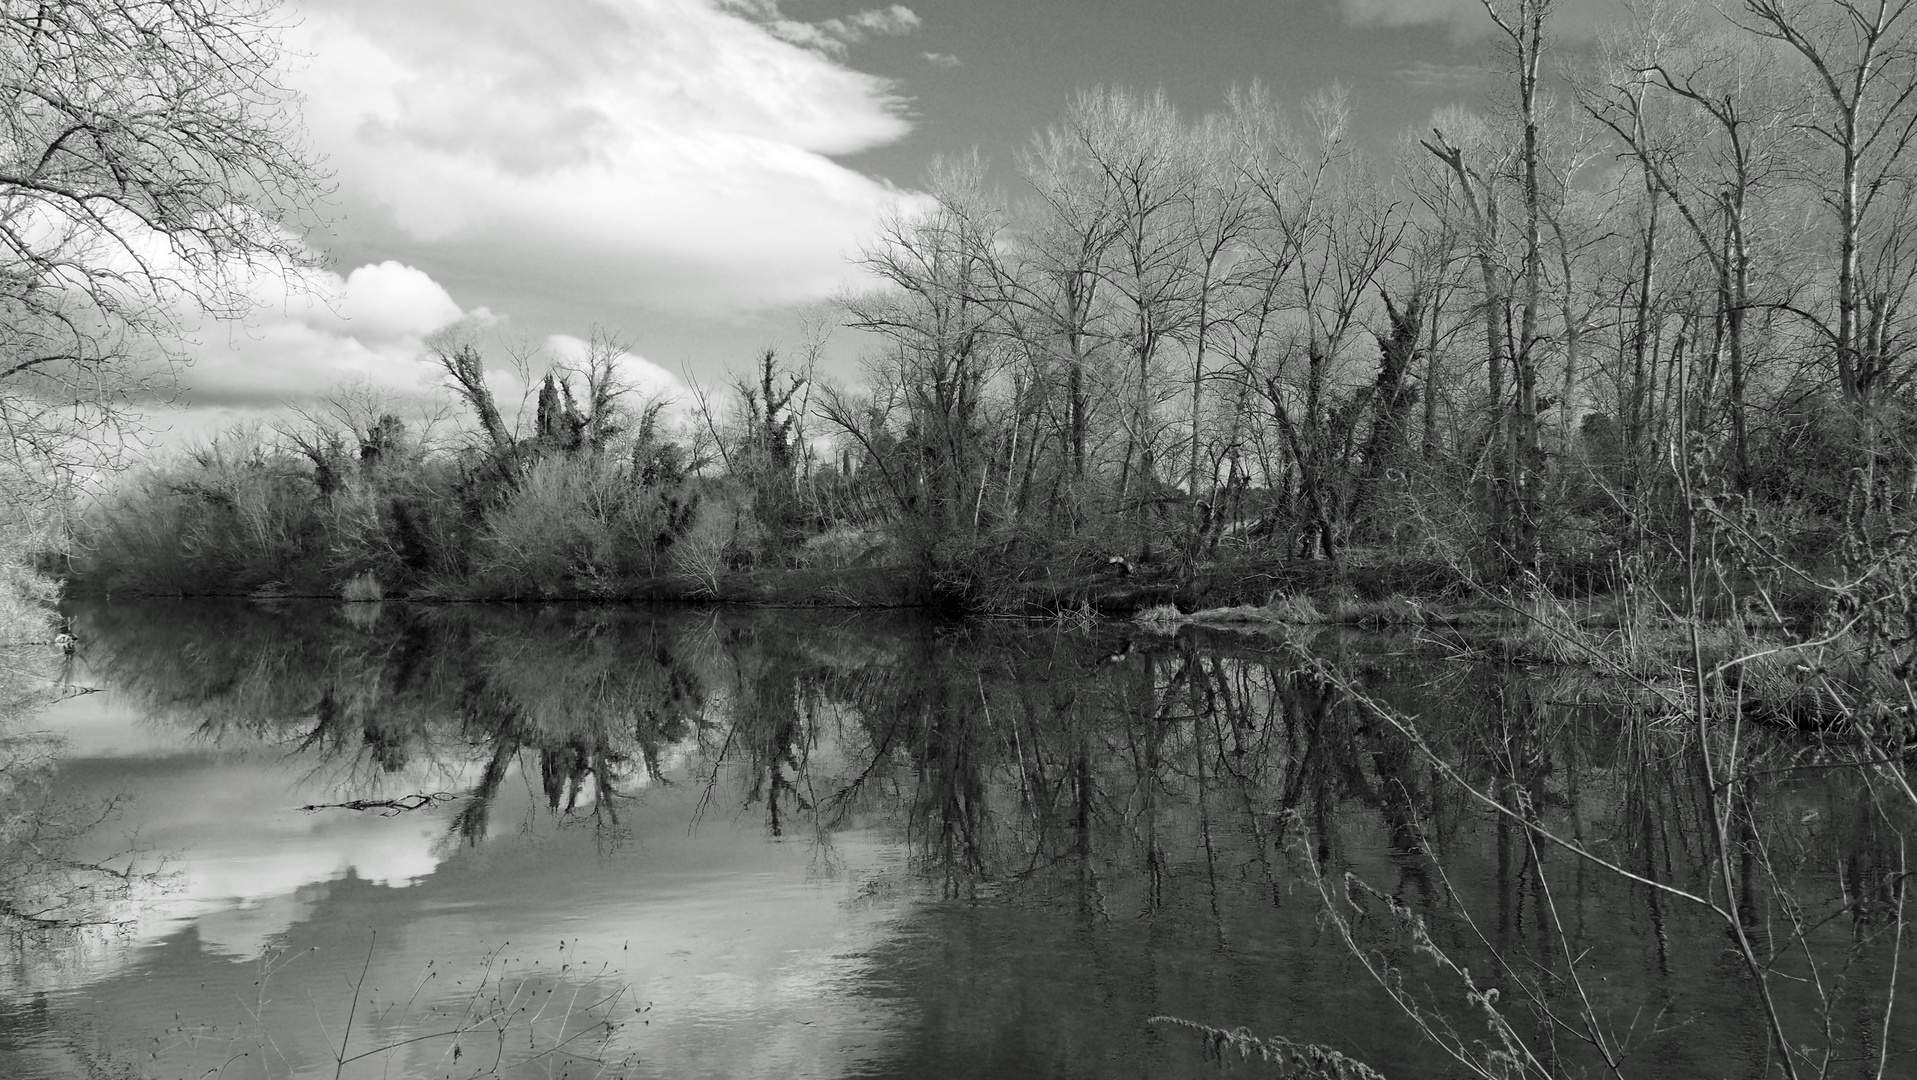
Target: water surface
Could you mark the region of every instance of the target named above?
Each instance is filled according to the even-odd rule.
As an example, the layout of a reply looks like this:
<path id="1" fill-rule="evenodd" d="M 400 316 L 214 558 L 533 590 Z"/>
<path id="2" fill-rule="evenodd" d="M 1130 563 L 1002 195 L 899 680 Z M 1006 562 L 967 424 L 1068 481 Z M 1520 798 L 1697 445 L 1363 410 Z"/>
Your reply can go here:
<path id="1" fill-rule="evenodd" d="M 661 1077 L 1163 1077 L 1273 1073 L 1270 1062 L 1211 1059 L 1212 1040 L 1163 1016 L 1327 1047 L 1397 1078 L 1461 1074 L 1368 973 L 1389 968 L 1408 999 L 1482 1051 L 1499 1038 L 1468 989 L 1498 988 L 1511 1029 L 1549 1070 L 1573 1074 L 1622 1049 L 1630 1076 L 1766 1075 L 1768 1036 L 1720 921 L 1591 863 L 1536 844 L 1433 767 L 1429 756 L 1277 643 L 866 613 L 177 602 L 77 604 L 80 694 L 39 718 L 67 741 L 48 786 L 76 827 L 63 863 L 104 927 L 15 934 L 0 965 L 0 1075 L 226 1077 L 547 1075 Z M 1695 769 L 1680 736 L 1575 673 L 1524 671 L 1458 657 L 1433 640 L 1318 637 L 1307 646 L 1423 725 L 1447 763 L 1639 875 L 1701 892 L 1714 886 Z M 1898 818 L 1842 771 L 1808 769 L 1756 787 L 1747 817 L 1775 888 L 1743 897 L 1752 925 L 1780 926 L 1779 897 L 1827 919 L 1778 961 L 1824 989 L 1786 993 L 1791 1022 L 1855 1060 L 1917 1072 L 1900 1016 L 1881 1045 L 1896 916 L 1856 901 L 1893 874 Z M 1603 1051 L 1548 1018 L 1583 1010 L 1607 1024 Z"/>

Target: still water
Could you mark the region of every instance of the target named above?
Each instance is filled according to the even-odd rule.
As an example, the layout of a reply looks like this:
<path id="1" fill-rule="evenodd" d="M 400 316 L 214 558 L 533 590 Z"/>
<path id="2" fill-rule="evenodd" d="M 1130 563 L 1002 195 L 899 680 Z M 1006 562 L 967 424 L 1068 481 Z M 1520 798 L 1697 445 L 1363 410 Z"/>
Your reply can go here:
<path id="1" fill-rule="evenodd" d="M 1336 1072 L 1338 1052 L 1394 1078 L 1468 1075 L 1410 1012 L 1467 1058 L 1532 1075 L 1674 1076 L 1774 1076 L 1765 1020 L 1722 920 L 1616 869 L 1735 907 L 1769 957 L 1785 1024 L 1839 1075 L 1917 1076 L 1911 1028 L 1888 994 L 1902 957 L 1902 813 L 1850 772 L 1820 767 L 1812 748 L 1754 736 L 1728 902 L 1693 756 L 1680 728 L 1580 672 L 1509 669 L 1436 637 L 1317 636 L 1300 642 L 1013 623 L 951 623 L 911 614 L 172 601 L 74 604 L 77 693 L 33 721 L 61 739 L 57 760 L 13 792 L 41 791 L 44 865 L 0 873 L 10 910 L 103 925 L 14 932 L 0 961 L 0 1077 L 1161 1077 L 1278 1074 L 1279 1067 L 1187 1024 L 1253 1033 Z M 1610 865 L 1534 842 L 1460 782 L 1519 806 Z M 1419 720 L 1423 749 L 1351 698 L 1357 691 Z M 1313 676 L 1300 648 L 1350 674 L 1356 689 Z"/>

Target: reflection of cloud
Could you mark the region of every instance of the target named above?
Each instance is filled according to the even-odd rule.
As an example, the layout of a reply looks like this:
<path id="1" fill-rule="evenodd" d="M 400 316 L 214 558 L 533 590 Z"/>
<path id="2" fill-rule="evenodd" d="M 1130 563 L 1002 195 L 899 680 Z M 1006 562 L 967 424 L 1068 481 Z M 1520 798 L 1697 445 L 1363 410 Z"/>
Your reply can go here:
<path id="1" fill-rule="evenodd" d="M 121 948 L 72 973 L 38 973 L 39 985 L 81 986 L 123 1030 L 156 1031 L 173 1022 L 181 998 L 199 994 L 222 1008 L 191 1015 L 210 1029 L 233 1031 L 259 995 L 258 968 L 232 959 L 323 947 L 287 977 L 351 996 L 370 925 L 380 931 L 368 987 L 412 987 L 437 966 L 463 979 L 485 950 L 508 943 L 559 942 L 569 960 L 618 965 L 637 1002 L 658 1002 L 643 1028 L 646 1052 L 666 1074 L 765 1075 L 792 1072 L 792 1062 L 870 1063 L 883 1055 L 883 1032 L 905 1019 L 891 1003 L 854 993 L 905 904 L 875 901 L 862 884 L 905 872 L 904 851 L 875 833 L 849 829 L 830 835 L 830 873 L 822 874 L 814 845 L 772 841 L 755 815 L 704 814 L 704 785 L 680 782 L 621 804 L 630 852 L 611 858 L 599 835 L 546 814 L 536 781 L 512 768 L 491 807 L 492 837 L 477 848 L 445 843 L 445 812 L 389 817 L 335 810 L 301 815 L 298 803 L 344 799 L 358 782 L 239 738 L 215 750 L 186 738 L 190 722 L 172 728 L 174 743 L 135 758 L 68 760 L 64 774 L 76 797 L 125 792 L 124 822 L 177 871 L 176 893 L 155 901 Z M 387 790 L 467 790 L 482 766 L 464 761 L 442 774 L 408 773 L 386 779 Z M 99 742 L 109 738 L 108 721 L 158 730 L 111 690 L 84 705 Z M 277 1015 L 296 1066 L 313 1012 L 281 1009 Z M 668 768 L 681 780 L 696 776 L 698 739 L 688 738 L 670 752 Z M 166 1057 L 167 1073 L 202 1074 L 179 1057 Z M 522 970 L 533 952 L 523 945 L 505 956 Z M 163 1053 L 189 1055 L 192 1049 L 177 1043 Z"/>
<path id="2" fill-rule="evenodd" d="M 262 756 L 212 752 L 184 737 L 181 728 L 152 718 L 131 695 L 110 691 L 66 700 L 40 714 L 37 721 L 67 740 L 63 776 L 77 787 L 124 798 L 123 816 L 87 834 L 85 858 L 101 858 L 125 850 L 129 831 L 168 875 L 168 894 L 150 903 L 133 935 L 140 941 L 158 940 L 190 922 L 199 925 L 201 938 L 229 955 L 249 956 L 306 914 L 314 898 L 310 886 L 349 877 L 400 888 L 431 874 L 438 864 L 432 841 L 447 828 L 445 816 L 424 812 L 401 820 L 343 810 L 301 813 L 298 805 L 340 801 L 331 777 L 318 770 L 296 779 Z M 393 792 L 459 789 L 477 776 L 478 766 L 417 765 L 383 778 Z"/>
<path id="3" fill-rule="evenodd" d="M 307 96 L 307 125 L 337 174 L 346 231 L 376 249 L 402 239 L 460 263 L 473 277 L 605 300 L 606 306 L 643 304 L 707 314 L 762 309 L 830 294 L 851 274 L 843 255 L 868 233 L 879 207 L 894 195 L 886 186 L 829 160 L 900 138 L 909 128 L 890 84 L 784 38 L 762 18 L 777 5 L 689 0 L 562 0 L 533 6 L 502 0 L 436 0 L 400 5 L 378 0 L 315 0 L 292 43 L 312 59 L 294 79 Z M 918 16 L 897 5 L 805 27 L 838 44 L 914 28 Z"/>
<path id="4" fill-rule="evenodd" d="M 248 956 L 307 913 L 311 902 L 307 887 L 352 877 L 398 888 L 430 875 L 438 864 L 433 841 L 447 828 L 445 816 L 426 813 L 402 820 L 340 810 L 304 814 L 294 808 L 305 802 L 338 801 L 323 779 L 305 785 L 243 756 L 195 753 L 179 745 L 177 732 L 172 756 L 117 760 L 70 758 L 62 767 L 69 776 L 93 780 L 95 789 L 120 791 L 128 797 L 126 820 L 149 850 L 164 856 L 172 895 L 153 904 L 134 932 L 139 941 L 157 940 L 192 922 L 205 941 L 229 955 Z M 437 790 L 458 785 L 476 766 L 456 776 L 433 770 L 389 778 L 394 790 Z M 116 849 L 124 840 L 103 828 L 87 840 Z"/>
<path id="5" fill-rule="evenodd" d="M 1426 61 L 1418 61 L 1406 68 L 1397 70 L 1393 74 L 1401 82 L 1418 89 L 1435 90 L 1454 90 L 1472 86 L 1485 77 L 1486 71 L 1481 66 L 1467 64 L 1453 65 L 1436 64 Z"/>

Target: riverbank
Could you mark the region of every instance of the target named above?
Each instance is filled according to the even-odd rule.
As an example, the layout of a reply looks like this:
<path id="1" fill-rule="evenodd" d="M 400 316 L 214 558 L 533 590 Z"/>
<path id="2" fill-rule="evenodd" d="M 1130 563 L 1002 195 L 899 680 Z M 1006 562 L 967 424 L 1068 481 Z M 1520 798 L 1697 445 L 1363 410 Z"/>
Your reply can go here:
<path id="1" fill-rule="evenodd" d="M 186 596 L 368 600 L 395 599 L 428 602 L 657 602 L 848 608 L 933 608 L 968 614 L 1048 617 L 1062 614 L 1128 618 L 1162 607 L 1188 612 L 1237 607 L 1268 607 L 1295 622 L 1327 621 L 1366 625 L 1404 624 L 1404 612 L 1461 617 L 1490 610 L 1448 570 L 1406 563 L 1357 566 L 1267 558 L 1220 560 L 1189 569 L 1168 565 L 1136 565 L 1120 558 L 1090 558 L 1031 568 L 1003 575 L 942 573 L 904 565 L 748 569 L 577 583 L 527 593 L 450 580 L 394 590 L 367 574 L 334 584 L 310 577 L 252 584 L 236 579 L 231 588 L 107 588 L 84 576 L 68 581 L 73 596 Z"/>
<path id="2" fill-rule="evenodd" d="M 84 575 L 65 582 L 72 596 L 193 597 L 545 603 L 660 603 L 822 608 L 925 608 L 958 615 L 1135 619 L 1146 624 L 1233 627 L 1328 625 L 1379 628 L 1437 625 L 1493 631 L 1536 622 L 1598 631 L 1667 621 L 1647 586 L 1627 597 L 1596 576 L 1547 578 L 1521 590 L 1475 582 L 1457 568 L 1425 562 L 1385 559 L 1339 563 L 1249 555 L 1184 567 L 1169 563 L 1136 564 L 1116 557 L 1070 559 L 1011 571 L 936 572 L 908 565 L 765 568 L 579 581 L 533 591 L 502 589 L 468 581 L 441 580 L 410 588 L 390 588 L 369 575 L 332 583 L 312 576 L 253 584 L 237 578 L 232 588 L 106 588 Z M 1754 605 L 1729 596 L 1712 596 L 1701 616 L 1714 624 L 1741 620 L 1775 629 L 1803 627 L 1818 614 L 1810 597 L 1771 597 L 1787 621 L 1753 619 Z"/>

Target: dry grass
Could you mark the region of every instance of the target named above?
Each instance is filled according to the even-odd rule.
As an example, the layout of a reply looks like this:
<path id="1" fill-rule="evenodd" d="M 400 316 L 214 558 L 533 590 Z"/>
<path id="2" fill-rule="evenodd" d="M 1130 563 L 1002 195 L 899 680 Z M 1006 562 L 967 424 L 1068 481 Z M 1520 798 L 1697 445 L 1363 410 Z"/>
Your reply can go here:
<path id="1" fill-rule="evenodd" d="M 1334 596 L 1323 609 L 1309 594 L 1275 594 L 1263 606 L 1241 605 L 1202 609 L 1187 615 L 1168 605 L 1157 605 L 1134 615 L 1134 621 L 1145 626 L 1172 628 L 1187 624 L 1227 627 L 1313 626 L 1339 624 L 1376 629 L 1386 629 L 1423 626 L 1430 620 L 1427 612 L 1416 600 L 1396 596 L 1380 600 L 1365 600 L 1350 596 Z"/>
<path id="2" fill-rule="evenodd" d="M 1354 597 L 1340 597 L 1333 602 L 1328 622 L 1374 628 L 1391 628 L 1423 626 L 1427 620 L 1426 612 L 1417 601 L 1403 596 L 1392 596 L 1381 600 L 1367 600 Z"/>
<path id="3" fill-rule="evenodd" d="M 1309 595 L 1299 594 L 1273 595 L 1264 607 L 1271 619 L 1283 623 L 1303 625 L 1319 624 L 1328 621 Z"/>
<path id="4" fill-rule="evenodd" d="M 1138 612 L 1133 618 L 1133 622 L 1148 628 L 1169 632 L 1188 622 L 1189 618 L 1172 605 L 1155 605 Z"/>
<path id="5" fill-rule="evenodd" d="M 341 599 L 351 603 L 377 603 L 384 599 L 384 591 L 380 583 L 372 573 L 366 572 L 349 579 L 341 585 Z"/>

